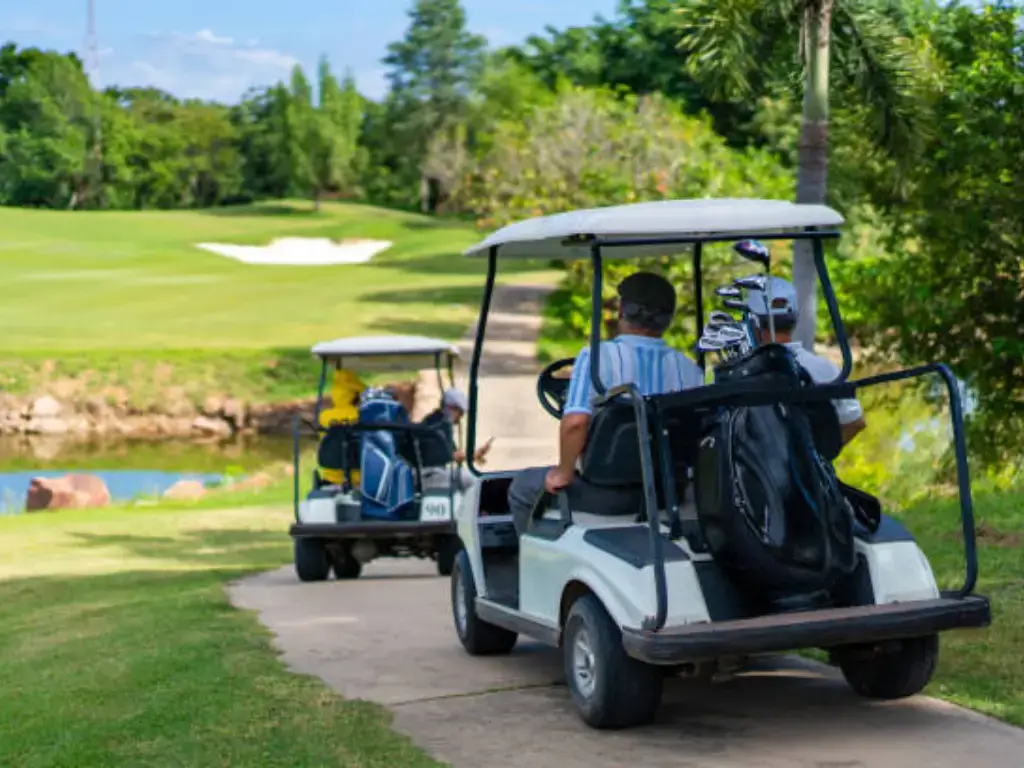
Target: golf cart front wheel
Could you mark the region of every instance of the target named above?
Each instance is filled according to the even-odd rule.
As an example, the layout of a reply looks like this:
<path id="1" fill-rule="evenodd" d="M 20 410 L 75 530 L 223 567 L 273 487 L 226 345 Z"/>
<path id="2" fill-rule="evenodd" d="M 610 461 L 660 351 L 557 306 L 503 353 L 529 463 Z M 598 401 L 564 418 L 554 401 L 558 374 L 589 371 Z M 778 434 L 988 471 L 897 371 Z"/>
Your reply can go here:
<path id="1" fill-rule="evenodd" d="M 939 650 L 938 636 L 933 634 L 899 641 L 890 647 L 857 646 L 838 649 L 835 655 L 844 678 L 855 692 L 864 697 L 876 699 L 899 699 L 917 694 L 928 684 L 936 667 Z"/>
<path id="2" fill-rule="evenodd" d="M 294 538 L 294 563 L 296 572 L 300 580 L 304 582 L 310 582 L 326 580 L 330 572 L 331 565 L 327 550 L 323 542 L 316 539 Z"/>
<path id="3" fill-rule="evenodd" d="M 661 702 L 664 674 L 660 668 L 630 658 L 623 648 L 621 631 L 595 596 L 585 595 L 576 600 L 569 612 L 565 625 L 563 645 L 564 672 L 572 698 L 583 720 L 592 727 L 600 729 L 625 728 L 647 724 L 653 721 Z"/>
<path id="4" fill-rule="evenodd" d="M 476 589 L 468 555 L 464 549 L 457 553 L 451 577 L 451 594 L 453 619 L 459 640 L 467 652 L 472 655 L 500 655 L 510 653 L 517 641 L 518 634 L 484 621 L 478 617 L 475 607 Z"/>

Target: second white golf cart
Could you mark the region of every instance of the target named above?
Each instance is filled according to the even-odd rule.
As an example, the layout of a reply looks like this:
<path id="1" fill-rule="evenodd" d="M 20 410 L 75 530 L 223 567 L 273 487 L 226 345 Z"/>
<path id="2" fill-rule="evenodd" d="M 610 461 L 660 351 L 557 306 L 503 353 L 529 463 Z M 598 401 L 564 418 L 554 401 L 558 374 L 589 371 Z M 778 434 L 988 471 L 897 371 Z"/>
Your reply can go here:
<path id="1" fill-rule="evenodd" d="M 458 530 L 463 545 L 450 580 L 454 626 L 464 648 L 473 655 L 509 653 L 521 634 L 562 649 L 567 687 L 584 721 L 596 728 L 628 727 L 652 721 L 659 707 L 666 671 L 700 671 L 752 655 L 808 648 L 826 648 L 854 690 L 870 698 L 901 698 L 922 690 L 935 669 L 940 631 L 985 625 L 991 620 L 988 600 L 973 594 L 978 569 L 959 389 L 951 370 L 939 363 L 850 382 L 851 353 L 825 263 L 824 241 L 836 238 L 843 217 L 828 207 L 767 200 L 695 200 L 660 202 L 581 211 L 523 221 L 500 229 L 468 252 L 488 257 L 489 269 L 470 374 L 467 454 L 473 456 L 477 407 L 477 376 L 496 270 L 500 261 L 521 258 L 583 258 L 592 261 L 593 281 L 590 375 L 598 398 L 578 472 L 579 480 L 597 486 L 636 489 L 635 503 L 620 509 L 572 509 L 564 493 L 542 500 L 526 533 L 516 535 L 506 495 L 514 473 L 481 474 L 459 513 Z M 808 239 L 843 361 L 841 375 L 832 384 L 809 383 L 782 344 L 758 345 L 717 364 L 710 384 L 678 393 L 644 396 L 632 385 L 606 390 L 599 375 L 603 252 L 618 258 L 671 257 L 684 253 L 692 260 L 697 329 L 706 328 L 701 277 L 705 243 L 737 243 L 736 252 L 769 270 L 770 252 L 760 242 Z M 941 592 L 928 561 L 911 534 L 870 495 L 841 484 L 832 469 L 839 423 L 831 403 L 866 387 L 933 373 L 941 376 L 949 390 L 967 574 L 960 588 Z M 572 359 L 552 363 L 538 378 L 540 406 L 559 418 L 568 382 L 554 374 L 572 364 Z M 786 439 L 766 447 L 749 425 L 760 418 Z M 695 493 L 693 512 L 682 513 L 691 477 Z M 781 475 L 787 491 L 772 496 L 769 481 Z M 759 461 L 777 462 L 775 476 L 757 469 Z"/>
<path id="2" fill-rule="evenodd" d="M 322 581 L 333 571 L 338 579 L 357 579 L 364 565 L 377 557 L 418 557 L 435 559 L 439 575 L 449 575 L 459 545 L 453 516 L 461 501 L 454 455 L 459 443 L 459 431 L 444 417 L 441 406 L 421 423 L 413 423 L 407 409 L 385 390 L 372 387 L 354 395 L 359 404 L 334 402 L 332 407 L 350 410 L 349 418 L 322 424 L 329 373 L 346 378 L 342 374 L 398 372 L 411 373 L 434 368 L 441 397 L 447 384 L 454 382 L 453 366 L 459 350 L 447 341 L 416 336 L 373 336 L 343 338 L 314 345 L 312 352 L 322 363 L 313 421 L 296 420 L 294 431 L 294 522 L 289 530 L 294 542 L 295 569 L 301 581 Z M 303 425 L 318 438 L 317 467 L 312 473 L 312 486 L 304 499 L 301 494 L 300 450 Z"/>

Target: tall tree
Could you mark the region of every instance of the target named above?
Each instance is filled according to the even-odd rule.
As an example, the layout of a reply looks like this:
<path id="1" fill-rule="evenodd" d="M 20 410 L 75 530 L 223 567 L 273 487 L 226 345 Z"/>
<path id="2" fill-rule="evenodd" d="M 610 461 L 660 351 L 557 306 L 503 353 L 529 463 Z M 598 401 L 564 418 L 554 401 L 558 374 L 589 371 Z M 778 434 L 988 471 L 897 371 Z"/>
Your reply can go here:
<path id="1" fill-rule="evenodd" d="M 410 156 L 417 171 L 422 172 L 421 165 L 431 144 L 437 141 L 439 133 L 453 129 L 464 116 L 473 81 L 481 66 L 486 40 L 467 31 L 464 10 L 459 0 L 417 0 L 409 12 L 410 23 L 403 40 L 390 44 L 383 62 L 387 66 L 392 99 L 396 107 L 392 112 L 398 120 L 394 128 L 406 153 Z M 424 178 L 423 183 L 428 186 L 431 180 Z"/>
<path id="2" fill-rule="evenodd" d="M 303 70 L 299 65 L 295 65 L 292 71 L 285 111 L 284 132 L 282 138 L 289 168 L 289 175 L 292 189 L 299 194 L 317 194 L 317 180 L 313 162 L 318 138 L 317 118 L 312 99 L 312 88 Z M 318 197 L 315 204 L 319 207 Z"/>
<path id="3" fill-rule="evenodd" d="M 354 185 L 355 175 L 355 163 L 358 147 L 359 133 L 363 115 L 362 102 L 351 75 L 347 74 L 341 85 L 331 71 L 327 59 L 323 57 L 318 66 L 318 106 L 314 119 L 315 137 L 313 143 L 312 164 L 316 185 L 316 202 L 318 208 L 321 193 L 326 190 L 351 192 Z"/>
<path id="4" fill-rule="evenodd" d="M 872 114 L 877 143 L 902 152 L 918 132 L 916 95 L 908 74 L 916 65 L 916 53 L 910 43 L 911 21 L 902 4 L 894 0 L 689 0 L 678 9 L 682 30 L 680 46 L 687 55 L 686 67 L 691 74 L 721 94 L 742 97 L 751 93 L 752 81 L 770 75 L 802 81 L 803 99 L 796 198 L 801 203 L 827 202 L 829 141 L 830 87 L 856 93 Z M 802 311 L 796 337 L 809 348 L 813 347 L 816 322 L 816 276 L 810 242 L 799 241 L 794 244 L 793 277 Z"/>

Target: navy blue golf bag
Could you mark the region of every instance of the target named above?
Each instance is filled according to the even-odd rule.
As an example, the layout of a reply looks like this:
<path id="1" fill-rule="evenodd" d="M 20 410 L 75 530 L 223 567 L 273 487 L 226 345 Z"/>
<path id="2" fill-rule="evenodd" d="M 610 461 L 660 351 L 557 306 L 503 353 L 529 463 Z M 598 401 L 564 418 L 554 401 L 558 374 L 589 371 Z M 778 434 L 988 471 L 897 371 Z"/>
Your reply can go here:
<path id="1" fill-rule="evenodd" d="M 382 429 L 378 431 L 367 431 L 362 434 L 360 476 L 363 518 L 391 520 L 416 519 L 414 470 L 400 455 L 398 443 L 404 437 L 398 432 Z M 409 418 L 405 408 L 386 392 L 371 389 L 364 394 L 359 411 L 359 422 L 363 424 L 409 424 Z"/>

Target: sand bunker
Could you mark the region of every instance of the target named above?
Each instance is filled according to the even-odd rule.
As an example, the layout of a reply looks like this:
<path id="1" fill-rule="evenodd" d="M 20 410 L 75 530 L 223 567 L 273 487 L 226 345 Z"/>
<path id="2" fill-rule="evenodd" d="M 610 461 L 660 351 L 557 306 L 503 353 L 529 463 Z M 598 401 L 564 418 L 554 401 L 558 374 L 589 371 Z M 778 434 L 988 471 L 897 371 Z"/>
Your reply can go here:
<path id="1" fill-rule="evenodd" d="M 249 264 L 279 265 L 302 266 L 366 263 L 393 244 L 389 241 L 357 240 L 334 241 L 327 238 L 312 238 L 291 237 L 272 240 L 268 246 L 255 246 L 209 243 L 196 244 L 199 248 Z"/>

